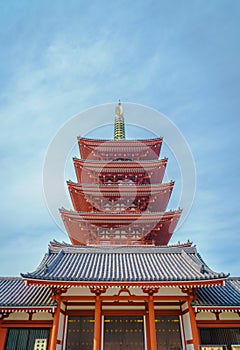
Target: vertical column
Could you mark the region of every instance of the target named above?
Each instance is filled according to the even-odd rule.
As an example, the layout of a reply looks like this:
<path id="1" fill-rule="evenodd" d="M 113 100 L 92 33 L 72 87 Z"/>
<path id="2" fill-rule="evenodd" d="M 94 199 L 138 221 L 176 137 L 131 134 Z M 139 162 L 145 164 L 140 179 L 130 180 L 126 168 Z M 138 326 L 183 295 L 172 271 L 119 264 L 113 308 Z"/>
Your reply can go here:
<path id="1" fill-rule="evenodd" d="M 66 292 L 68 288 L 53 288 L 53 294 L 52 298 L 56 300 L 57 304 L 57 306 L 56 310 L 54 314 L 53 326 L 52 327 L 50 338 L 49 350 L 55 350 L 59 348 L 60 349 L 62 345 L 62 332 L 59 332 L 64 323 L 63 320 L 63 316 L 62 318 L 61 315 L 61 294 Z M 61 339 L 57 339 L 59 334 L 61 334 Z M 59 328 L 60 321 L 62 325 Z M 61 320 L 60 320 L 60 316 L 61 318 Z"/>
<path id="2" fill-rule="evenodd" d="M 146 319 L 146 328 L 147 342 L 148 350 L 157 350 L 156 332 L 155 317 L 154 303 L 153 294 L 156 293 L 157 293 L 158 289 L 157 288 L 153 288 L 147 289 L 148 288 L 143 288 L 143 292 L 146 293 L 148 293 L 148 313 Z"/>
<path id="3" fill-rule="evenodd" d="M 191 326 L 192 330 L 193 342 L 194 350 L 198 350 L 198 347 L 200 343 L 199 338 L 199 334 L 197 326 L 195 314 L 191 304 L 192 300 L 191 296 L 188 301 L 188 307 L 190 319 Z"/>
<path id="4" fill-rule="evenodd" d="M 1 323 L 0 325 L 0 350 L 4 350 L 4 347 L 7 335 L 7 328 L 1 328 Z"/>
<path id="5" fill-rule="evenodd" d="M 189 289 L 187 290 L 183 290 L 184 292 L 188 294 L 188 298 L 186 302 L 182 305 L 182 316 L 184 331 L 185 342 L 186 348 L 188 350 L 198 350 L 199 342 L 199 335 L 197 327 L 196 319 L 194 311 L 191 304 L 194 297 L 194 291 L 193 289 Z"/>
<path id="6" fill-rule="evenodd" d="M 57 308 L 54 315 L 54 319 L 51 333 L 50 342 L 49 350 L 56 350 L 57 346 L 58 327 L 59 323 L 60 315 L 61 299 L 59 295 L 56 299 L 57 303 Z"/>
<path id="7" fill-rule="evenodd" d="M 101 333 L 102 329 L 101 324 L 101 299 L 100 295 L 103 293 L 105 293 L 107 289 L 105 288 L 90 288 L 90 291 L 96 295 L 95 306 L 94 325 L 94 333 L 93 346 L 93 350 L 101 350 Z"/>

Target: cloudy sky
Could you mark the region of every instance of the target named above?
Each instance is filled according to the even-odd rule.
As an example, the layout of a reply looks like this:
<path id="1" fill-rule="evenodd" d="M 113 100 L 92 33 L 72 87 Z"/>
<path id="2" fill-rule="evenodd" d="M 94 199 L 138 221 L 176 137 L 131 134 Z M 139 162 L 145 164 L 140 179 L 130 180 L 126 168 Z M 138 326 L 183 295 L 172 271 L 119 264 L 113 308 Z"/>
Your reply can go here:
<path id="1" fill-rule="evenodd" d="M 73 116 L 94 106 L 117 101 L 129 102 L 148 106 L 163 113 L 176 125 L 187 141 L 195 160 L 197 181 L 196 194 L 191 211 L 187 219 L 175 233 L 171 242 L 191 240 L 211 268 L 218 272 L 223 271 L 234 276 L 240 276 L 239 252 L 240 248 L 240 225 L 239 192 L 240 164 L 239 158 L 240 102 L 240 2 L 236 0 L 208 0 L 136 1 L 83 1 L 79 0 L 61 1 L 33 1 L 1 0 L 0 5 L 0 107 L 1 125 L 0 130 L 1 232 L 0 275 L 15 275 L 35 269 L 46 250 L 50 240 L 67 241 L 67 236 L 53 220 L 44 197 L 42 181 L 43 168 L 48 148 L 53 138 Z M 176 179 L 176 195 L 178 191 L 178 174 L 174 160 L 168 164 L 169 177 Z M 82 117 L 79 121 L 77 134 L 82 135 L 88 128 L 88 120 Z M 164 145 L 161 156 L 168 155 L 168 148 Z M 99 126 L 103 122 L 100 117 Z"/>

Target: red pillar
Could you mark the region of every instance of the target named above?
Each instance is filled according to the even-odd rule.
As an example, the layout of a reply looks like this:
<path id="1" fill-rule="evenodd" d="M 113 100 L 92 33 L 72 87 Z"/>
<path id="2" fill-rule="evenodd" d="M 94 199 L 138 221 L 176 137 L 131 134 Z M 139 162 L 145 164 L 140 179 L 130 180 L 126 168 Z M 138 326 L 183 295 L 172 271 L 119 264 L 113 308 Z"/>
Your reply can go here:
<path id="1" fill-rule="evenodd" d="M 193 309 L 191 304 L 192 300 L 192 299 L 191 295 L 188 301 L 188 307 L 190 319 L 191 326 L 192 332 L 192 336 L 193 340 L 194 350 L 198 350 L 200 342 L 199 338 L 199 334 L 196 321 L 196 317 Z"/>
<path id="2" fill-rule="evenodd" d="M 7 328 L 0 328 L 0 350 L 4 350 L 5 341 L 6 341 L 7 332 Z"/>
<path id="3" fill-rule="evenodd" d="M 101 350 L 101 303 L 100 296 L 98 295 L 96 295 L 95 309 L 94 330 L 94 335 L 93 350 Z"/>
<path id="4" fill-rule="evenodd" d="M 56 298 L 57 304 L 57 308 L 54 315 L 53 325 L 52 328 L 50 340 L 49 350 L 56 350 L 58 337 L 58 330 L 60 314 L 61 300 L 60 296 L 59 296 L 57 297 Z"/>

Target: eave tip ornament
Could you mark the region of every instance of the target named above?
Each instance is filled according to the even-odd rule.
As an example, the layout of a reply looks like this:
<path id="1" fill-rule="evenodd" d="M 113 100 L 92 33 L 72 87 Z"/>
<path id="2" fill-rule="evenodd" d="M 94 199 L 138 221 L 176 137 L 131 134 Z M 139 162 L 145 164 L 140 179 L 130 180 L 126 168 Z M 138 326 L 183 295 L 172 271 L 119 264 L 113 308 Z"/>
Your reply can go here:
<path id="1" fill-rule="evenodd" d="M 114 140 L 125 140 L 125 126 L 123 114 L 123 110 L 122 105 L 120 99 L 116 107 L 115 114 L 114 131 Z"/>

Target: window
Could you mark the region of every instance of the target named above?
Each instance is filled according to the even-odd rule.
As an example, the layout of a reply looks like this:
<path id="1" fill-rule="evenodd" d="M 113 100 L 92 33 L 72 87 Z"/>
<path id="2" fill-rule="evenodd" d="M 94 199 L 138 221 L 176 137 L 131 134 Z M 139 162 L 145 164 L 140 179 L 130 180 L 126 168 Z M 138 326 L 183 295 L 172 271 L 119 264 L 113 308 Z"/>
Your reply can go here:
<path id="1" fill-rule="evenodd" d="M 48 342 L 49 334 L 49 329 L 32 329 L 28 328 L 22 329 L 17 328 L 15 329 L 9 329 L 8 332 L 7 339 L 5 347 L 5 350 L 33 350 L 35 345 L 35 340 L 38 339 L 47 339 L 47 343 Z"/>

